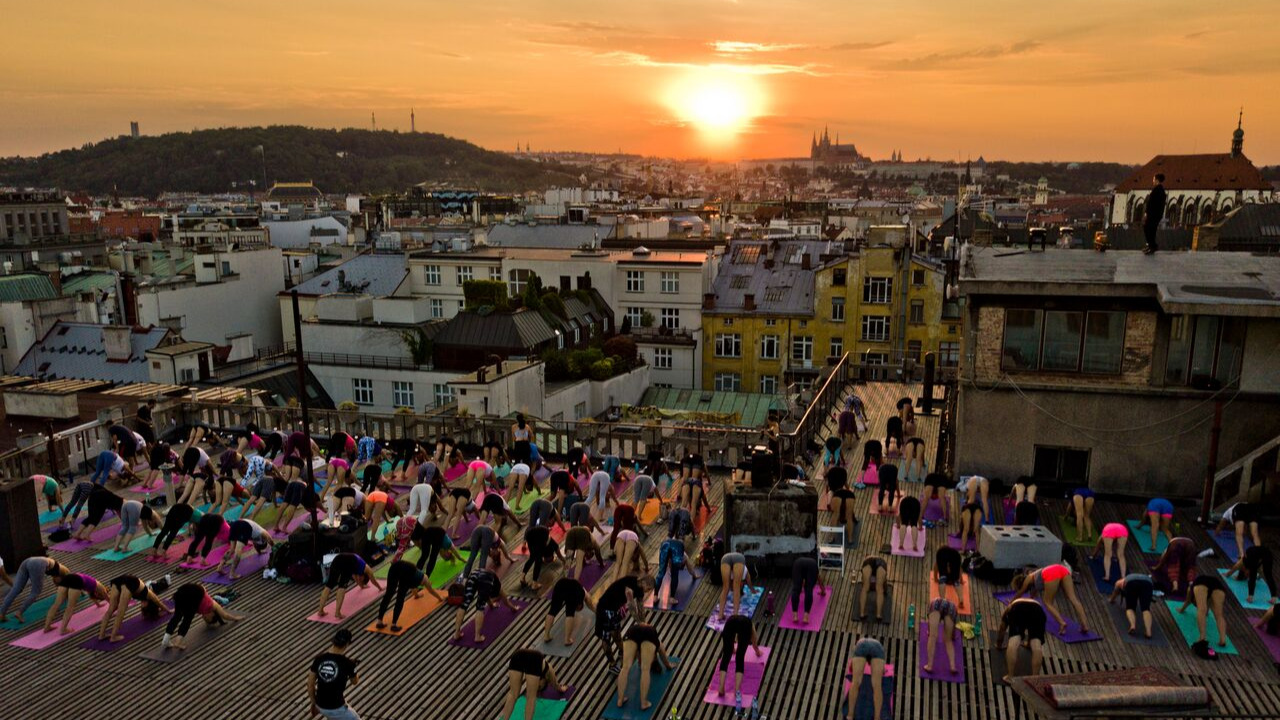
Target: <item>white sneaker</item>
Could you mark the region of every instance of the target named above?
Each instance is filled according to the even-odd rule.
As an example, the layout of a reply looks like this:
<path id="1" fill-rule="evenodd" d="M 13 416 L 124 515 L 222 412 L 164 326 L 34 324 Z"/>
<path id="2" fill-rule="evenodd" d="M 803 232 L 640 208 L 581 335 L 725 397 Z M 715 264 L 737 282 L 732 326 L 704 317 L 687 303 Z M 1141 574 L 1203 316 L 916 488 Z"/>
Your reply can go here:
<path id="1" fill-rule="evenodd" d="M 1198 556 L 1200 558 L 1207 558 L 1215 556 L 1215 551 L 1211 548 L 1207 548 L 1199 553 Z"/>

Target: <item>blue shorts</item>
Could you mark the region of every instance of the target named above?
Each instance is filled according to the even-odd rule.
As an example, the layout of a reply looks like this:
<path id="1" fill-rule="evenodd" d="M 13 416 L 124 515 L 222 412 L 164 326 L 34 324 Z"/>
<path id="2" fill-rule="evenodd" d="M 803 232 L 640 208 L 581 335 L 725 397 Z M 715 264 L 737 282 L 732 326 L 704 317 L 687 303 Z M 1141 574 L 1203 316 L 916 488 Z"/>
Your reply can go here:
<path id="1" fill-rule="evenodd" d="M 1095 492 L 1088 488 L 1076 488 L 1073 493 L 1073 497 L 1077 496 L 1085 498 L 1095 498 Z"/>
<path id="2" fill-rule="evenodd" d="M 1174 510 L 1172 503 L 1166 499 L 1160 498 L 1156 498 L 1149 502 L 1146 509 L 1146 513 L 1156 513 L 1164 517 L 1172 517 Z"/>
<path id="3" fill-rule="evenodd" d="M 857 658 L 863 658 L 869 661 L 878 659 L 885 660 L 887 656 L 884 647 L 880 642 L 870 639 L 862 639 L 856 645 L 853 651 L 853 656 Z"/>

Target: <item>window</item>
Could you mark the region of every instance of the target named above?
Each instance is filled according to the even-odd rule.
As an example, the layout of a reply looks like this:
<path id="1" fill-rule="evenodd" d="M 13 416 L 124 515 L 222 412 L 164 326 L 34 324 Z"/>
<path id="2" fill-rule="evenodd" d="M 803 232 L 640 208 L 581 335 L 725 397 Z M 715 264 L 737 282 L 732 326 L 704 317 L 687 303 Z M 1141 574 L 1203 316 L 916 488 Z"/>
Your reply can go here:
<path id="1" fill-rule="evenodd" d="M 352 378 L 353 401 L 359 405 L 371 405 L 374 403 L 373 392 L 373 383 L 371 379 L 363 378 Z"/>
<path id="2" fill-rule="evenodd" d="M 441 284 L 441 269 L 439 265 L 424 265 L 424 281 L 426 285 L 437 286 Z"/>
<path id="3" fill-rule="evenodd" d="M 960 307 L 958 301 L 951 300 L 944 302 L 942 310 L 942 319 L 956 319 L 960 318 Z"/>
<path id="4" fill-rule="evenodd" d="M 655 369 L 665 370 L 669 370 L 673 368 L 673 351 L 669 348 L 655 348 L 654 353 L 654 365 Z"/>
<path id="5" fill-rule="evenodd" d="M 1095 374 L 1118 374 L 1121 368 L 1126 317 L 1125 312 L 1008 309 L 1006 315 L 1003 368 L 1015 370 L 1040 370 L 1054 372 L 1079 372 Z"/>
<path id="6" fill-rule="evenodd" d="M 718 333 L 715 337 L 715 356 L 719 357 L 734 358 L 741 357 L 741 334 L 735 334 Z"/>
<path id="7" fill-rule="evenodd" d="M 958 367 L 960 348 L 960 342 L 941 342 L 939 345 L 939 363 L 941 367 Z"/>
<path id="8" fill-rule="evenodd" d="M 626 271 L 626 291 L 629 293 L 644 293 L 644 271 Z"/>
<path id="9" fill-rule="evenodd" d="M 433 318 L 443 318 L 444 316 L 443 300 L 441 299 L 434 298 L 430 300 L 430 316 Z"/>
<path id="10" fill-rule="evenodd" d="M 864 355 L 865 363 L 869 365 L 885 365 L 888 361 L 887 353 L 881 352 L 871 352 Z"/>
<path id="11" fill-rule="evenodd" d="M 158 361 L 152 361 L 152 370 L 161 370 L 161 363 Z M 3 332 L 3 328 L 0 328 L 0 332 Z"/>
<path id="12" fill-rule="evenodd" d="M 1042 321 L 1042 312 L 1038 310 L 1018 309 L 1007 309 L 1006 314 L 1002 358 L 1002 368 L 1008 370 L 1033 370 L 1039 367 L 1039 349 Z"/>
<path id="13" fill-rule="evenodd" d="M 734 323 L 734 319 L 730 317 L 723 318 L 723 325 L 726 327 L 731 327 Z"/>
<path id="14" fill-rule="evenodd" d="M 1205 388 L 1237 384 L 1243 355 L 1246 319 L 1211 316 L 1175 316 L 1172 323 L 1166 367 L 1165 382 L 1171 385 L 1190 385 Z"/>
<path id="15" fill-rule="evenodd" d="M 761 335 L 760 358 L 768 360 L 776 360 L 779 356 L 779 335 Z"/>
<path id="16" fill-rule="evenodd" d="M 1054 480 L 1060 482 L 1087 485 L 1089 472 L 1090 451 L 1086 449 L 1077 449 L 1061 447 L 1054 447 L 1035 445 L 1034 453 L 1033 477 L 1038 480 Z"/>
<path id="17" fill-rule="evenodd" d="M 832 298 L 831 316 L 831 320 L 841 322 L 845 321 L 845 298 L 841 297 Z"/>
<path id="18" fill-rule="evenodd" d="M 958 325 L 948 325 L 947 330 L 948 334 L 953 335 L 957 334 L 958 330 Z"/>
<path id="19" fill-rule="evenodd" d="M 661 292 L 665 294 L 674 294 L 679 292 L 679 275 L 675 272 L 665 271 L 661 273 Z"/>
<path id="20" fill-rule="evenodd" d="M 883 342 L 888 339 L 889 331 L 889 318 L 885 316 L 864 316 L 862 319 L 861 336 L 862 340 L 873 342 Z"/>
<path id="21" fill-rule="evenodd" d="M 741 382 L 741 378 L 740 374 L 731 372 L 717 372 L 714 377 L 714 391 L 735 392 L 739 390 Z"/>
<path id="22" fill-rule="evenodd" d="M 637 328 L 641 327 L 643 315 L 643 309 L 639 307 L 627 307 L 625 310 L 625 317 L 633 328 Z"/>
<path id="23" fill-rule="evenodd" d="M 847 270 L 843 268 L 838 268 L 833 270 L 833 280 L 832 282 L 833 286 L 845 286 L 847 282 Z"/>
<path id="24" fill-rule="evenodd" d="M 674 330 L 680 329 L 680 310 L 677 308 L 662 308 L 660 316 L 661 327 Z"/>
<path id="25" fill-rule="evenodd" d="M 924 300 L 914 300 L 910 302 L 909 311 L 909 322 L 912 324 L 924 324 Z"/>
<path id="26" fill-rule="evenodd" d="M 196 381 L 196 371 L 192 368 L 183 368 L 180 373 L 181 377 L 181 382 L 186 383 L 190 383 Z"/>
<path id="27" fill-rule="evenodd" d="M 812 336 L 797 336 L 792 339 L 791 359 L 796 362 L 811 364 L 813 356 L 813 340 Z"/>
<path id="28" fill-rule="evenodd" d="M 433 399 L 436 407 L 444 406 L 454 401 L 454 392 L 452 387 L 447 384 L 435 383 L 433 386 Z"/>
<path id="29" fill-rule="evenodd" d="M 917 363 L 921 363 L 922 347 L 922 342 L 918 340 L 911 340 L 907 342 L 906 357 Z"/>
<path id="30" fill-rule="evenodd" d="M 502 280 L 502 274 L 501 267 L 489 267 L 489 280 Z"/>
<path id="31" fill-rule="evenodd" d="M 575 420 L 579 420 L 583 418 L 587 417 L 587 407 L 585 402 L 579 402 L 574 406 Z"/>
<path id="32" fill-rule="evenodd" d="M 777 323 L 776 318 L 769 318 L 765 320 L 765 327 L 775 327 Z"/>
<path id="33" fill-rule="evenodd" d="M 778 393 L 778 377 L 774 375 L 765 375 L 760 377 L 760 393 L 772 395 Z"/>
<path id="34" fill-rule="evenodd" d="M 1045 311 L 1044 316 L 1044 324 L 1041 369 L 1053 371 L 1074 371 L 1079 367 L 1081 336 L 1085 313 L 1077 311 Z"/>
<path id="35" fill-rule="evenodd" d="M 843 345 L 843 338 L 839 336 L 835 336 L 830 339 L 828 357 L 833 357 L 837 358 L 843 356 L 844 352 Z"/>
<path id="36" fill-rule="evenodd" d="M 912 284 L 915 286 L 923 286 L 925 283 L 925 270 L 921 269 L 912 269 Z"/>
<path id="37" fill-rule="evenodd" d="M 461 287 L 465 282 L 473 280 L 473 268 L 470 266 L 459 266 L 457 269 L 457 284 Z"/>
<path id="38" fill-rule="evenodd" d="M 393 381 L 393 406 L 413 408 L 415 405 L 413 383 L 405 381 Z"/>
<path id="39" fill-rule="evenodd" d="M 871 277 L 864 280 L 863 291 L 863 303 L 870 304 L 889 304 L 891 299 L 892 283 L 892 278 L 884 277 Z"/>
<path id="40" fill-rule="evenodd" d="M 520 268 L 512 270 L 508 273 L 510 293 L 513 297 L 520 296 L 524 291 L 531 279 L 535 274 L 532 270 Z"/>

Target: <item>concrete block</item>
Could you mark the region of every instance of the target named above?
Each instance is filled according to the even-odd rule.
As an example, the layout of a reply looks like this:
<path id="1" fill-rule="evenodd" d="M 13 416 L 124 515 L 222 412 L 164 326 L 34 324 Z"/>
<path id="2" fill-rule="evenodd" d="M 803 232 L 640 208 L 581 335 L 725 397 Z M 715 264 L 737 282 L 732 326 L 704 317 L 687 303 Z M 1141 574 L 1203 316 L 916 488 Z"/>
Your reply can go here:
<path id="1" fill-rule="evenodd" d="M 1026 565 L 1033 565 L 1039 567 L 1060 562 L 1062 557 L 1062 541 L 1046 528 L 1042 526 L 987 525 L 982 527 L 978 545 L 979 552 L 993 563 L 996 568 L 1004 569 L 1019 568 Z"/>

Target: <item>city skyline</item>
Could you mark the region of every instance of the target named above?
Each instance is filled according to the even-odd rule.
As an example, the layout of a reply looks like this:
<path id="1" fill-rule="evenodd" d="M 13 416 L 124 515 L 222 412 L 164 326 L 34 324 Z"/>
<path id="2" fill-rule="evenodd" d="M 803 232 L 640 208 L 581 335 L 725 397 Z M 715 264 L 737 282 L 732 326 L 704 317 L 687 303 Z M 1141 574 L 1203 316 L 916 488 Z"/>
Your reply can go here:
<path id="1" fill-rule="evenodd" d="M 748 0 L 601 8 L 576 2 L 489 3 L 480 19 L 472 8 L 428 7 L 398 0 L 378 3 L 373 15 L 395 22 L 370 22 L 369 13 L 323 2 L 298 11 L 230 0 L 198 7 L 175 7 L 147 1 L 103 6 L 80 2 L 26 6 L 8 12 L 18 30 L 0 53 L 9 75 L 0 86 L 0 156 L 41 154 L 123 134 L 138 120 L 144 135 L 213 127 L 276 124 L 369 128 L 409 130 L 411 110 L 418 129 L 459 137 L 490 149 L 570 150 L 721 159 L 807 156 L 812 133 L 826 126 L 867 155 L 884 159 L 899 148 L 907 159 L 1102 160 L 1139 163 L 1158 153 L 1226 152 L 1239 107 L 1245 106 L 1246 153 L 1260 165 L 1280 163 L 1279 100 L 1265 90 L 1280 76 L 1280 53 L 1266 37 L 1280 9 L 1254 0 L 1213 8 L 1190 2 L 1078 3 L 1070 11 L 1032 17 L 996 0 L 959 10 L 926 3 L 759 3 Z"/>

